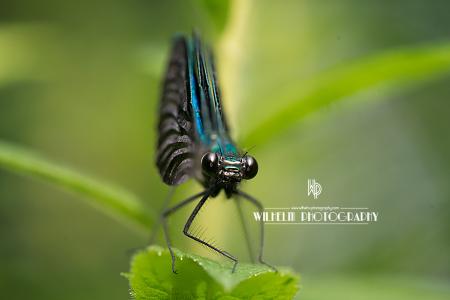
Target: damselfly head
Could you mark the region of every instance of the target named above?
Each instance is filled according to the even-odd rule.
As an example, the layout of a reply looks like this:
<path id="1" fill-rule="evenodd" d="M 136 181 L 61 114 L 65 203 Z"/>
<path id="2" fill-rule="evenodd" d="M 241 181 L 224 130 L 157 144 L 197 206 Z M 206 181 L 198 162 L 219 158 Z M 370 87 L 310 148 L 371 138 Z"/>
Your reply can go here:
<path id="1" fill-rule="evenodd" d="M 208 152 L 203 155 L 201 161 L 202 169 L 204 174 L 210 177 L 217 178 L 220 182 L 227 183 L 237 183 L 244 179 L 251 179 L 255 177 L 258 171 L 258 166 L 256 159 L 251 156 L 247 155 L 239 159 L 232 157 L 226 157 L 214 152 Z"/>

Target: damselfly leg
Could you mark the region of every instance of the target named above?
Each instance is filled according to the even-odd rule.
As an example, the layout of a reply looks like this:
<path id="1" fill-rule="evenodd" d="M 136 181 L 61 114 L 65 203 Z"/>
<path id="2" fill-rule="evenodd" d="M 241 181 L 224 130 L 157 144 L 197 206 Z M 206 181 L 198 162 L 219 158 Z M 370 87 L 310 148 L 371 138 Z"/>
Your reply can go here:
<path id="1" fill-rule="evenodd" d="M 176 188 L 177 187 L 171 186 L 169 192 L 165 198 L 162 206 L 161 215 L 168 207 L 170 203 L 170 201 L 173 197 L 175 193 Z M 158 235 L 159 229 L 161 225 L 162 221 L 162 218 L 160 218 L 153 227 L 152 232 L 150 236 L 149 245 L 151 245 L 155 243 L 156 238 Z"/>
<path id="2" fill-rule="evenodd" d="M 204 245 L 217 252 L 226 257 L 234 262 L 233 269 L 232 267 L 232 272 L 233 274 L 235 270 L 238 262 L 237 258 L 227 252 L 220 249 L 201 239 L 197 237 L 189 232 L 190 227 L 193 221 L 202 207 L 205 203 L 209 196 L 209 194 L 205 194 L 197 205 L 194 209 L 187 221 L 184 227 L 183 233 L 190 238 Z"/>
<path id="3" fill-rule="evenodd" d="M 250 239 L 250 235 L 245 220 L 242 207 L 241 199 L 240 197 L 236 197 L 235 203 L 238 211 L 238 213 L 242 227 L 244 232 L 244 236 L 246 241 L 247 249 L 252 263 L 254 263 L 255 259 L 252 244 Z"/>
<path id="4" fill-rule="evenodd" d="M 171 255 L 172 263 L 172 269 L 173 273 L 177 273 L 175 269 L 175 256 L 171 247 L 171 241 L 170 239 L 167 225 L 166 218 L 179 209 L 198 198 L 203 196 L 203 198 L 207 198 L 209 196 L 208 191 L 203 191 L 201 192 L 196 194 L 182 201 L 176 205 L 168 209 L 164 210 L 161 217 L 161 221 L 163 229 L 164 234 L 169 251 Z"/>
<path id="5" fill-rule="evenodd" d="M 159 218 L 156 222 L 152 229 L 152 231 L 147 245 L 153 245 L 155 242 L 157 235 L 158 237 L 159 227 L 160 227 L 162 222 L 162 218 Z M 170 202 L 170 201 L 175 193 L 175 187 L 171 187 L 168 194 L 164 200 L 161 212 L 160 216 L 166 210 Z M 141 247 L 135 247 L 128 250 L 127 251 L 127 255 L 131 255 L 138 250 L 143 248 L 143 246 L 139 246 Z"/>
<path id="6" fill-rule="evenodd" d="M 263 260 L 264 240 L 264 222 L 262 218 L 260 220 L 260 245 L 258 259 L 259 262 L 269 267 L 275 271 L 277 271 L 277 269 Z M 264 209 L 262 204 L 256 199 L 248 194 L 237 189 L 236 193 L 240 196 L 247 200 L 257 207 L 260 213 L 262 214 Z"/>

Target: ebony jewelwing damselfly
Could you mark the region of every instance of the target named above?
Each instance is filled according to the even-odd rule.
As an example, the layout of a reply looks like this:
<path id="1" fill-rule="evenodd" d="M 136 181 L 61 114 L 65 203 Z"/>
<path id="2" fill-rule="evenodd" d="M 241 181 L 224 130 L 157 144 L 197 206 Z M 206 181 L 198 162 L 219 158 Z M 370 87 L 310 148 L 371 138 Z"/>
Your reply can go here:
<path id="1" fill-rule="evenodd" d="M 211 51 L 203 44 L 196 34 L 191 37 L 177 36 L 174 40 L 164 83 L 159 112 L 157 164 L 161 177 L 166 184 L 173 186 L 179 185 L 190 178 L 195 178 L 205 187 L 204 191 L 194 195 L 172 207 L 164 209 L 161 219 L 166 240 L 172 259 L 172 270 L 175 274 L 175 257 L 173 252 L 166 222 L 166 218 L 179 209 L 189 203 L 200 198 L 198 203 L 185 224 L 183 232 L 186 236 L 221 254 L 234 262 L 232 272 L 237 267 L 238 259 L 231 254 L 204 240 L 190 231 L 192 223 L 206 201 L 224 191 L 227 198 L 242 197 L 257 207 L 259 211 L 263 210 L 262 204 L 257 200 L 239 189 L 239 183 L 243 180 L 253 179 L 258 171 L 258 165 L 255 159 L 246 153 L 241 153 L 231 139 L 223 110 Z M 258 258 L 259 262 L 275 269 L 263 260 L 264 234 L 264 225 L 261 218 L 260 229 L 260 246 Z"/>

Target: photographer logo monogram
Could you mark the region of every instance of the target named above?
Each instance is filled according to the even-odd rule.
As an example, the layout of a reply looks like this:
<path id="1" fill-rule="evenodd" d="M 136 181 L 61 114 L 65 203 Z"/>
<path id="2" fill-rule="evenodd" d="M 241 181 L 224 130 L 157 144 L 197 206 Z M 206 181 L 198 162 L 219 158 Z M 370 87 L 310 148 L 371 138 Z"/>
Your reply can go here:
<path id="1" fill-rule="evenodd" d="M 315 198 L 313 199 L 317 199 L 319 195 L 320 195 L 322 191 L 322 187 L 319 183 L 314 180 L 316 179 L 308 179 L 308 196 L 312 195 Z"/>
<path id="2" fill-rule="evenodd" d="M 378 222 L 379 218 L 379 212 L 371 210 L 366 207 L 350 207 L 328 206 L 298 206 L 300 207 L 276 208 L 266 208 L 264 212 L 254 211 L 253 216 L 255 221 L 262 221 L 269 225 L 274 224 L 291 224 L 304 225 L 308 224 L 325 225 L 341 225 L 345 224 L 350 225 L 366 225 Z M 317 199 L 323 190 L 322 186 L 315 178 L 307 180 L 307 196 Z"/>

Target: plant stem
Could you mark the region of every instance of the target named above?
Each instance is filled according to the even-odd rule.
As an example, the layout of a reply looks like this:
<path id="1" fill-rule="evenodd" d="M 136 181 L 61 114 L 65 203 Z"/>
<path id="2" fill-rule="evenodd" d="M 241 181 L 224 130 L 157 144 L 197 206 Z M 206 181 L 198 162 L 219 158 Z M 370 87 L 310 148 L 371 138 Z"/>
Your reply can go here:
<path id="1" fill-rule="evenodd" d="M 127 191 L 104 182 L 97 180 L 66 167 L 51 162 L 41 157 L 35 153 L 7 143 L 0 141 L 0 167 L 17 173 L 27 175 L 35 178 L 39 178 L 63 189 L 85 197 L 89 203 L 112 216 L 124 221 L 137 225 L 137 227 L 148 231 L 153 223 L 154 218 L 154 214 L 144 206 L 143 202 L 135 195 Z"/>

